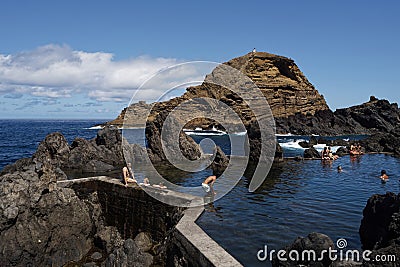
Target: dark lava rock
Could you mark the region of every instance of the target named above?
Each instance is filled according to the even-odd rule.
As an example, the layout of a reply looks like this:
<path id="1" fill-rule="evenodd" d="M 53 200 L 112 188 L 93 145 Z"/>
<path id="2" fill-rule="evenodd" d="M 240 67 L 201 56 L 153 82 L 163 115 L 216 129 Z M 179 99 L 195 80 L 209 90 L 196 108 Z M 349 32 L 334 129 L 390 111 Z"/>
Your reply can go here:
<path id="1" fill-rule="evenodd" d="M 55 166 L 60 167 L 62 163 L 67 161 L 69 156 L 70 150 L 68 143 L 64 136 L 60 133 L 52 133 L 47 135 L 45 139 L 40 143 L 37 150 L 33 156 L 33 158 L 42 163 L 48 162 Z"/>
<path id="2" fill-rule="evenodd" d="M 146 252 L 150 251 L 152 249 L 153 245 L 152 241 L 151 234 L 147 232 L 141 232 L 135 237 L 134 241 L 135 243 L 141 251 Z"/>
<path id="3" fill-rule="evenodd" d="M 373 251 L 369 258 L 374 259 L 376 255 L 395 256 L 396 262 L 384 262 L 364 261 L 363 266 L 400 266 L 400 194 L 398 195 L 389 192 L 384 195 L 373 195 L 368 201 L 363 213 L 363 217 L 359 231 L 363 249 L 368 249 Z"/>
<path id="4" fill-rule="evenodd" d="M 318 151 L 315 148 L 311 147 L 313 148 L 306 149 L 304 152 L 304 158 L 310 159 L 321 158 L 321 156 Z"/>
<path id="5" fill-rule="evenodd" d="M 300 113 L 286 117 L 276 118 L 276 124 L 277 132 L 282 133 L 290 133 L 298 135 L 308 135 L 315 134 L 332 136 L 352 134 L 360 134 L 387 133 L 391 132 L 400 122 L 400 110 L 396 103 L 390 103 L 386 100 L 380 100 L 372 96 L 369 102 L 343 109 L 339 109 L 334 112 L 327 110 L 316 111 L 313 116 L 309 116 Z"/>
<path id="6" fill-rule="evenodd" d="M 312 146 L 309 142 L 305 141 L 302 141 L 298 143 L 302 148 L 311 148 Z"/>
<path id="7" fill-rule="evenodd" d="M 278 142 L 276 142 L 276 146 L 274 160 L 275 162 L 279 162 L 283 161 L 283 149 Z"/>
<path id="8" fill-rule="evenodd" d="M 53 133 L 48 135 L 39 145 L 37 150 L 31 159 L 26 159 L 18 161 L 14 164 L 5 168 L 1 173 L 5 173 L 20 170 L 22 166 L 29 166 L 29 160 L 38 164 L 43 163 L 49 163 L 58 168 L 65 171 L 72 170 L 78 170 L 82 172 L 90 172 L 90 173 L 111 171 L 125 164 L 121 142 L 122 138 L 118 128 L 108 126 L 98 132 L 97 137 L 93 140 L 89 141 L 82 138 L 76 138 L 69 147 L 64 135 L 57 133 Z"/>
<path id="9" fill-rule="evenodd" d="M 259 126 L 256 120 L 252 120 L 247 128 L 247 134 L 249 139 L 250 149 L 248 152 L 250 161 L 254 162 L 258 162 L 261 156 L 264 161 L 267 161 L 275 159 L 275 161 L 280 161 L 283 156 L 283 151 L 277 141 L 275 137 L 269 136 L 265 144 L 261 144 L 261 134 Z M 266 145 L 268 148 L 265 155 L 261 155 L 261 149 L 262 145 Z"/>
<path id="10" fill-rule="evenodd" d="M 332 261 L 329 257 L 328 253 L 321 254 L 323 250 L 328 251 L 329 248 L 334 249 L 334 244 L 332 240 L 327 236 L 323 234 L 319 233 L 312 233 L 305 237 L 299 237 L 290 245 L 285 247 L 284 249 L 286 252 L 285 256 L 287 259 L 287 261 L 280 261 L 275 254 L 272 262 L 272 266 L 277 267 L 304 266 L 312 266 L 319 267 L 330 266 Z M 313 250 L 316 254 L 318 259 L 320 255 L 324 255 L 322 261 L 315 261 L 306 259 L 302 260 L 301 258 L 297 261 L 291 261 L 289 257 L 289 251 L 297 251 L 301 255 L 304 250 Z"/>
<path id="11" fill-rule="evenodd" d="M 340 157 L 344 156 L 349 154 L 349 149 L 346 147 L 341 147 L 337 149 L 336 154 L 337 155 Z"/>
<path id="12" fill-rule="evenodd" d="M 23 158 L 18 160 L 13 164 L 6 165 L 0 173 L 0 175 L 3 175 L 8 173 L 12 173 L 18 171 L 24 171 L 31 170 L 35 170 L 35 164 L 32 158 Z M 37 163 L 38 167 L 40 167 L 41 163 Z"/>
<path id="13" fill-rule="evenodd" d="M 96 260 L 100 260 L 103 256 L 100 252 L 95 252 L 91 255 L 91 259 Z"/>
<path id="14" fill-rule="evenodd" d="M 388 133 L 380 133 L 374 134 L 363 140 L 359 143 L 365 148 L 366 152 L 387 152 L 392 153 L 396 156 L 400 156 L 400 124 Z"/>
<path id="15" fill-rule="evenodd" d="M 384 195 L 373 195 L 368 201 L 366 206 L 363 211 L 363 217 L 359 231 L 361 242 L 363 246 L 363 249 L 368 249 L 381 248 L 388 245 L 389 241 L 400 237 L 400 220 L 398 220 L 400 209 L 400 196 L 389 192 Z"/>
<path id="16" fill-rule="evenodd" d="M 221 176 L 227 167 L 229 163 L 229 159 L 221 149 L 218 145 L 216 148 L 215 156 L 214 160 L 211 165 L 211 169 L 213 170 L 213 175 L 217 176 L 217 177 Z"/>
<path id="17" fill-rule="evenodd" d="M 161 135 L 163 128 L 164 122 L 168 116 L 168 111 L 164 111 L 159 113 L 153 121 L 147 121 L 146 129 L 145 133 L 146 137 L 146 144 L 148 149 L 150 160 L 154 163 L 168 161 L 162 147 L 161 139 Z M 195 160 L 201 158 L 201 151 L 200 147 L 192 138 L 188 136 L 182 131 L 180 129 L 176 121 L 172 119 L 172 123 L 168 123 L 168 128 L 164 128 L 167 132 L 167 134 L 163 140 L 166 147 L 169 148 L 176 147 L 175 144 L 179 139 L 179 148 L 181 152 L 187 159 L 191 160 Z M 178 134 L 179 138 L 175 138 Z M 175 154 L 179 154 L 178 150 Z"/>
<path id="18" fill-rule="evenodd" d="M 134 240 L 130 239 L 126 239 L 122 247 L 114 249 L 113 253 L 110 254 L 106 260 L 102 265 L 106 267 L 134 267 L 138 266 L 145 267 L 153 265 L 153 256 L 150 254 L 141 250 L 137 245 Z"/>
<path id="19" fill-rule="evenodd" d="M 76 138 L 72 143 L 70 147 L 70 152 L 67 160 L 61 163 L 63 169 L 68 170 L 70 169 L 75 170 L 80 170 L 83 172 L 88 172 L 92 173 L 99 172 L 104 172 L 116 169 L 118 167 L 123 166 L 125 161 L 124 159 L 122 147 L 122 137 L 120 132 L 116 127 L 108 126 L 98 131 L 96 139 L 89 141 L 82 138 Z"/>
<path id="20" fill-rule="evenodd" d="M 80 200 L 72 189 L 60 188 L 56 187 L 57 173 L 54 169 L 53 162 L 41 159 L 46 163 L 36 166 L 27 166 L 26 171 L 17 171 L 0 176 L 0 197 L 1 201 L 0 210 L 0 262 L 2 266 L 61 266 L 70 261 L 80 260 L 91 248 L 91 236 L 96 218 L 90 211 L 96 209 L 95 204 L 89 204 Z M 61 147 L 59 146 L 50 146 L 40 150 L 38 154 L 43 155 L 47 154 L 51 155 L 64 154 L 57 150 L 53 150 L 48 147 Z"/>
<path id="21" fill-rule="evenodd" d="M 88 173 L 93 172 L 91 173 L 102 172 L 106 172 L 114 170 L 116 168 L 112 165 L 108 164 L 101 161 L 96 160 L 92 160 L 88 162 L 87 162 L 85 166 L 82 169 L 82 171 Z"/>
<path id="22" fill-rule="evenodd" d="M 120 247 L 123 245 L 124 241 L 121 237 L 120 233 L 118 231 L 115 227 L 108 226 L 104 226 L 100 225 L 100 226 L 97 230 L 97 232 L 94 237 L 94 244 L 99 248 L 105 250 L 109 255 L 113 251 L 115 247 Z"/>

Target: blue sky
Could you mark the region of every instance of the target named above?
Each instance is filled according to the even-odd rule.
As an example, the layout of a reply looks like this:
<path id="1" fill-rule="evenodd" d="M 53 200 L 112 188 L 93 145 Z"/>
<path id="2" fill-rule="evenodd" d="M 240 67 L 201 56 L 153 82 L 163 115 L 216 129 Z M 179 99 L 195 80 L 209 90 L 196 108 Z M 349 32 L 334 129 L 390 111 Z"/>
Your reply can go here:
<path id="1" fill-rule="evenodd" d="M 289 57 L 294 60 L 306 76 L 325 97 L 332 110 L 368 101 L 370 94 L 396 102 L 400 101 L 400 53 L 398 48 L 400 39 L 400 4 L 396 1 L 239 1 L 125 1 L 6 1 L 1 1 L 0 30 L 0 118 L 114 118 L 129 102 L 134 89 L 158 70 L 180 62 L 199 60 L 223 62 L 251 51 L 255 46 L 258 51 L 265 51 Z M 150 100 L 150 95 L 142 98 Z"/>

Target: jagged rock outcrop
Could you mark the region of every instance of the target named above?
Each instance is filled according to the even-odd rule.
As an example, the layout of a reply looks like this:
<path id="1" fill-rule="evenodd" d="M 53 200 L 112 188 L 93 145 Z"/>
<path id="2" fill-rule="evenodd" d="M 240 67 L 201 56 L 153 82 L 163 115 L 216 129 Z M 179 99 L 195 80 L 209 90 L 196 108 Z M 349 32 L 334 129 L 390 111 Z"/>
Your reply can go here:
<path id="1" fill-rule="evenodd" d="M 387 152 L 392 153 L 396 156 L 400 157 L 400 123 L 388 133 L 383 132 L 374 134 L 365 139 L 359 142 L 365 148 L 366 152 Z"/>
<path id="2" fill-rule="evenodd" d="M 229 61 L 225 64 L 239 70 L 250 78 L 260 89 L 267 100 L 274 116 L 275 117 L 287 117 L 296 113 L 307 114 L 313 114 L 319 110 L 325 110 L 329 109 L 324 98 L 305 77 L 293 60 L 285 57 L 263 52 L 258 52 L 254 53 L 249 53 L 241 57 L 235 58 Z"/>
<path id="3" fill-rule="evenodd" d="M 386 100 L 380 100 L 372 96 L 369 101 L 363 104 L 337 110 L 333 112 L 329 110 L 324 110 L 318 111 L 312 116 L 299 113 L 285 118 L 275 118 L 278 133 L 289 133 L 301 135 L 309 135 L 313 134 L 326 135 L 363 134 L 384 133 L 390 133 L 400 122 L 400 110 L 396 103 L 390 103 Z"/>
<path id="4" fill-rule="evenodd" d="M 58 173 L 66 178 L 63 171 L 67 172 L 73 170 L 77 170 L 81 172 L 107 172 L 121 167 L 125 163 L 122 147 L 122 138 L 118 129 L 114 127 L 106 127 L 98 132 L 97 137 L 92 140 L 88 140 L 81 138 L 77 138 L 69 145 L 64 136 L 60 133 L 51 133 L 40 143 L 37 150 L 31 158 L 18 160 L 15 164 L 9 165 L 2 170 L 1 174 L 18 170 L 23 170 L 31 161 L 43 163 L 47 163 L 53 166 Z"/>
<path id="5" fill-rule="evenodd" d="M 221 148 L 217 146 L 216 149 L 215 154 L 215 158 L 211 165 L 211 169 L 213 170 L 213 175 L 217 176 L 217 177 L 221 176 L 227 167 L 229 163 L 229 159 L 221 149 Z"/>
<path id="6" fill-rule="evenodd" d="M 310 159 L 314 159 L 321 158 L 321 156 L 319 152 L 313 147 L 309 148 L 304 151 L 304 158 Z"/>
<path id="7" fill-rule="evenodd" d="M 89 143 L 78 140 L 75 148 L 68 147 L 62 134 L 50 134 L 41 144 L 32 158 L 22 159 L 4 169 L 0 175 L 0 266 L 146 266 L 164 266 L 166 259 L 167 235 L 182 216 L 183 209 L 164 204 L 155 200 L 138 187 L 128 188 L 110 178 L 100 181 L 90 179 L 77 184 L 64 181 L 60 184 L 56 182 L 65 179 L 65 174 L 60 168 L 70 157 L 69 153 L 77 147 L 93 148 Z M 106 131 L 101 132 L 93 142 L 112 149 L 113 145 L 108 140 L 119 140 L 118 136 Z"/>
<path id="8" fill-rule="evenodd" d="M 371 259 L 374 259 L 376 255 L 394 255 L 396 260 L 395 262 L 368 262 L 364 261 L 363 266 L 388 266 L 393 263 L 394 264 L 389 266 L 398 266 L 400 263 L 400 195 L 389 192 L 384 195 L 375 195 L 371 196 L 367 203 L 367 204 L 363 211 L 363 217 L 359 231 L 362 245 L 364 249 L 372 250 Z"/>
<path id="9" fill-rule="evenodd" d="M 359 231 L 362 245 L 363 245 L 363 249 L 376 249 L 386 247 L 396 240 L 400 241 L 400 195 L 389 192 L 384 195 L 375 195 L 371 196 L 367 203 L 367 204 L 363 211 L 363 217 Z"/>
<path id="10" fill-rule="evenodd" d="M 163 126 L 166 119 L 168 115 L 168 111 L 163 111 L 155 116 L 154 120 L 148 121 L 145 132 L 146 138 L 147 148 L 150 159 L 153 163 L 167 161 L 167 158 L 164 152 L 161 140 L 163 140 L 166 148 L 172 148 L 179 142 L 175 149 L 179 149 L 183 156 L 190 160 L 196 160 L 200 158 L 202 153 L 199 145 L 191 138 L 181 131 L 176 122 L 174 121 L 168 124 L 168 128 L 166 129 L 166 133 L 164 137 L 162 135 Z M 170 157 L 176 155 L 180 152 L 176 151 L 175 150 L 175 153 L 171 153 Z M 179 138 L 175 137 L 179 134 Z"/>
<path id="11" fill-rule="evenodd" d="M 0 210 L 0 266 L 61 266 L 72 260 L 80 259 L 91 249 L 91 234 L 95 226 L 94 221 L 98 219 L 98 207 L 95 201 L 90 204 L 82 202 L 71 189 L 56 188 L 57 173 L 50 163 L 42 159 L 46 163 L 32 162 L 25 166 L 24 170 L 11 172 L 0 176 L 0 197 L 1 201 Z"/>
<path id="12" fill-rule="evenodd" d="M 363 104 L 347 108 L 339 109 L 334 112 L 330 110 L 324 99 L 302 73 L 292 59 L 263 52 L 247 54 L 229 61 L 223 64 L 239 70 L 253 81 L 262 92 L 268 102 L 275 120 L 277 133 L 290 133 L 300 135 L 309 135 L 313 134 L 326 135 L 361 134 L 371 134 L 379 132 L 389 133 L 400 121 L 400 110 L 397 104 L 371 96 L 369 101 Z M 201 85 L 187 88 L 186 94 L 167 101 L 154 103 L 154 105 L 149 105 L 142 103 L 133 104 L 129 110 L 138 120 L 145 119 L 141 114 L 146 113 L 156 114 L 164 110 L 170 111 L 183 102 L 198 97 L 208 97 L 221 101 L 233 109 L 240 117 L 247 128 L 254 119 L 254 113 L 240 97 L 226 88 L 212 83 L 214 70 Z M 216 125 L 215 121 L 203 119 L 198 119 L 187 122 L 186 128 L 193 128 L 197 127 L 210 128 Z M 122 122 L 124 110 L 114 123 Z M 223 123 L 230 124 L 236 124 L 227 117 Z M 191 115 L 192 109 L 187 109 L 185 114 Z M 129 119 L 132 124 L 136 119 Z M 182 116 L 183 121 L 187 116 Z M 151 115 L 150 119 L 155 116 Z"/>

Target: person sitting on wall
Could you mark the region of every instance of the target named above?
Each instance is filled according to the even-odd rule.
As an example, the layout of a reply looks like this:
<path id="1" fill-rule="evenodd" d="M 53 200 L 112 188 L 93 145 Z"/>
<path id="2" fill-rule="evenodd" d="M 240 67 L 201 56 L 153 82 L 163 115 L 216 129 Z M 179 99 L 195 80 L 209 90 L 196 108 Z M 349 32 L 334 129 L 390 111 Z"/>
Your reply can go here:
<path id="1" fill-rule="evenodd" d="M 127 163 L 127 166 L 123 167 L 122 172 L 123 172 L 123 176 L 125 184 L 125 186 L 128 186 L 128 183 L 137 183 L 137 181 L 135 180 L 131 165 L 131 163 Z"/>

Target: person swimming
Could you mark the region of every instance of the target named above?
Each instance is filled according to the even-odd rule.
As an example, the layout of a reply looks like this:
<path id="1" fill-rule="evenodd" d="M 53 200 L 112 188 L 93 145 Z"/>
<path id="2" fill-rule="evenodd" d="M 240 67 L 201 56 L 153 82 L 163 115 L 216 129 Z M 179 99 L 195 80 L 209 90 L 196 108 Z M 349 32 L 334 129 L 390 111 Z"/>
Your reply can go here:
<path id="1" fill-rule="evenodd" d="M 380 178 L 382 182 L 386 182 L 389 178 L 389 177 L 386 172 L 386 170 L 382 170 L 381 173 L 381 174 Z"/>
<path id="2" fill-rule="evenodd" d="M 337 168 L 338 173 L 341 173 L 343 171 L 342 166 L 339 165 Z"/>

